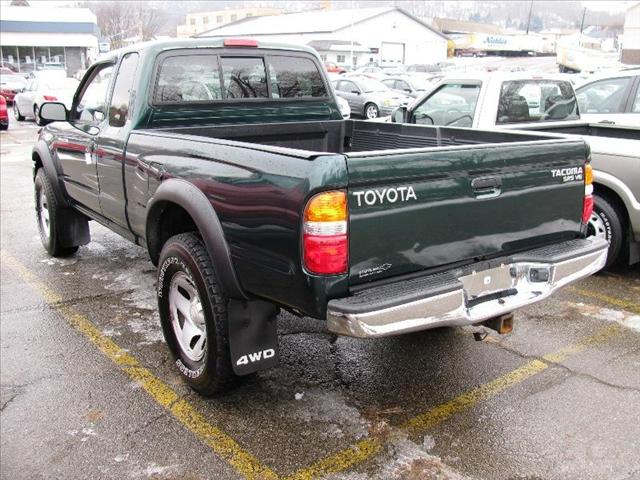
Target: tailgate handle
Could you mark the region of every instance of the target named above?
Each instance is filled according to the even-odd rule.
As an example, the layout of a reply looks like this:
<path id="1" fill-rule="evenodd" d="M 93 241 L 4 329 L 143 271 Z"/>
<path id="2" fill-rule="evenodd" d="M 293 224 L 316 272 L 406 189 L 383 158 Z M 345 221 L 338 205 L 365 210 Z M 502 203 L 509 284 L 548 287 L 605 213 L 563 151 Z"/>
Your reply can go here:
<path id="1" fill-rule="evenodd" d="M 480 177 L 472 180 L 471 185 L 474 191 L 474 194 L 479 198 L 488 198 L 495 197 L 500 195 L 500 190 L 502 183 L 501 177 Z"/>
<path id="2" fill-rule="evenodd" d="M 474 190 L 482 190 L 492 188 L 497 188 L 501 187 L 502 181 L 501 183 L 501 178 L 497 177 L 482 177 L 480 178 L 476 178 L 472 180 L 471 185 Z"/>

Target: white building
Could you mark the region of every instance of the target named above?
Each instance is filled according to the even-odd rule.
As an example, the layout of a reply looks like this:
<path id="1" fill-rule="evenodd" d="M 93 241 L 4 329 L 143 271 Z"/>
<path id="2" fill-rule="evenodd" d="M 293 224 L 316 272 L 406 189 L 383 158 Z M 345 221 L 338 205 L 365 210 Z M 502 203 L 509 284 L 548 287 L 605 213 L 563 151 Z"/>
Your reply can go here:
<path id="1" fill-rule="evenodd" d="M 96 16 L 87 8 L 18 6 L 3 6 L 0 19 L 1 65 L 22 72 L 30 72 L 40 68 L 47 63 L 59 63 L 65 67 L 70 76 L 77 71 L 85 68 L 97 54 L 99 32 Z"/>
<path id="2" fill-rule="evenodd" d="M 621 61 L 626 64 L 640 65 L 640 3 L 636 3 L 627 10 L 625 17 L 624 30 L 622 44 Z"/>
<path id="3" fill-rule="evenodd" d="M 328 45 L 327 50 L 318 51 L 325 61 L 358 65 L 369 62 L 377 62 L 382 65 L 402 64 L 418 64 L 433 63 L 445 60 L 447 55 L 447 37 L 432 27 L 402 9 L 394 7 L 347 9 L 335 10 L 320 10 L 266 17 L 249 18 L 199 34 L 200 37 L 248 37 L 278 42 L 307 45 L 312 42 L 316 45 Z"/>

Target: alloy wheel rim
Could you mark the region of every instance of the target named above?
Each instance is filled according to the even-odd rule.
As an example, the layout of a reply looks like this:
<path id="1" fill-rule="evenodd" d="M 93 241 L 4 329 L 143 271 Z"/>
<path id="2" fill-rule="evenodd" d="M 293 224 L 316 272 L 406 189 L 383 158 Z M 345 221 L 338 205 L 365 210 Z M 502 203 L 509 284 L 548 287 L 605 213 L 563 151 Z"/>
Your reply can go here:
<path id="1" fill-rule="evenodd" d="M 367 118 L 371 119 L 377 117 L 377 110 L 375 106 L 368 106 L 366 114 L 367 114 Z"/>
<path id="2" fill-rule="evenodd" d="M 604 222 L 600 215 L 595 212 L 593 212 L 590 217 L 588 224 L 588 231 L 589 235 L 594 236 L 598 238 L 603 238 L 610 242 L 607 234 L 607 230 Z"/>
<path id="3" fill-rule="evenodd" d="M 183 354 L 189 359 L 196 362 L 202 359 L 206 350 L 206 330 L 204 314 L 201 301 L 193 281 L 183 272 L 177 272 L 172 278 L 169 289 L 169 311 L 173 330 L 178 344 Z"/>
<path id="4" fill-rule="evenodd" d="M 17 120 L 20 115 L 18 105 L 17 107 L 17 103 L 14 98 L 13 110 L 14 114 L 14 116 L 16 119 Z"/>
<path id="5" fill-rule="evenodd" d="M 38 209 L 38 213 L 41 229 L 46 239 L 50 238 L 49 237 L 50 231 L 50 219 L 47 200 L 46 195 L 44 189 L 41 189 L 39 193 Z"/>

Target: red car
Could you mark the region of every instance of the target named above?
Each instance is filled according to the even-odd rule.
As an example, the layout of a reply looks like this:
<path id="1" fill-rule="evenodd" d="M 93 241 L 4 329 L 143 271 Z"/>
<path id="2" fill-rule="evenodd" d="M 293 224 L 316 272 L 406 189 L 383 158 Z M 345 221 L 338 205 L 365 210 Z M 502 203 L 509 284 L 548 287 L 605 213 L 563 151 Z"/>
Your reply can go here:
<path id="1" fill-rule="evenodd" d="M 7 108 L 7 103 L 4 97 L 0 95 L 0 130 L 7 130 L 9 125 L 9 120 Z"/>
<path id="2" fill-rule="evenodd" d="M 336 73 L 341 74 L 346 73 L 346 69 L 335 64 L 336 63 L 330 62 L 325 62 L 325 67 L 327 72 L 332 73 Z"/>
<path id="3" fill-rule="evenodd" d="M 8 103 L 12 103 L 16 94 L 22 91 L 26 86 L 26 79 L 21 75 L 13 73 L 8 74 L 4 74 L 0 75 L 0 95 L 6 99 Z"/>

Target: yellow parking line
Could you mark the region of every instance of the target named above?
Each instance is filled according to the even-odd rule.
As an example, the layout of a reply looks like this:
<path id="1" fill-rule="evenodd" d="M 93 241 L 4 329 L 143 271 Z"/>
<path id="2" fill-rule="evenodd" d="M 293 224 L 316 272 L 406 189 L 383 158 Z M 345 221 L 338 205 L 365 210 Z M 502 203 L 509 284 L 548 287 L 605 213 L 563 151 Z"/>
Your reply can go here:
<path id="1" fill-rule="evenodd" d="M 620 331 L 623 327 L 613 324 L 571 345 L 532 361 L 504 375 L 477 387 L 410 419 L 399 427 L 411 435 L 423 434 L 428 430 L 450 418 L 455 414 L 472 407 L 481 401 L 486 400 L 544 371 L 551 365 L 559 362 L 607 339 Z M 358 442 L 348 448 L 319 461 L 291 475 L 287 480 L 308 480 L 344 471 L 376 455 L 382 449 L 384 439 L 369 438 Z"/>
<path id="2" fill-rule="evenodd" d="M 132 356 L 107 337 L 85 317 L 69 306 L 63 304 L 61 296 L 49 288 L 18 260 L 1 249 L 0 256 L 2 262 L 11 267 L 30 287 L 34 288 L 49 305 L 54 308 L 77 330 L 82 333 L 133 380 L 143 387 L 153 399 L 157 403 L 169 411 L 173 417 L 194 434 L 247 479 L 261 480 L 278 478 L 277 474 L 260 463 L 258 459 L 241 447 L 235 440 L 218 428 L 210 423 L 187 401 L 179 397 L 176 391 L 144 367 Z"/>
<path id="3" fill-rule="evenodd" d="M 567 290 L 579 294 L 579 295 L 595 299 L 621 308 L 633 313 L 640 314 L 640 304 L 635 302 L 625 300 L 610 296 L 599 292 L 577 287 L 567 287 Z"/>

